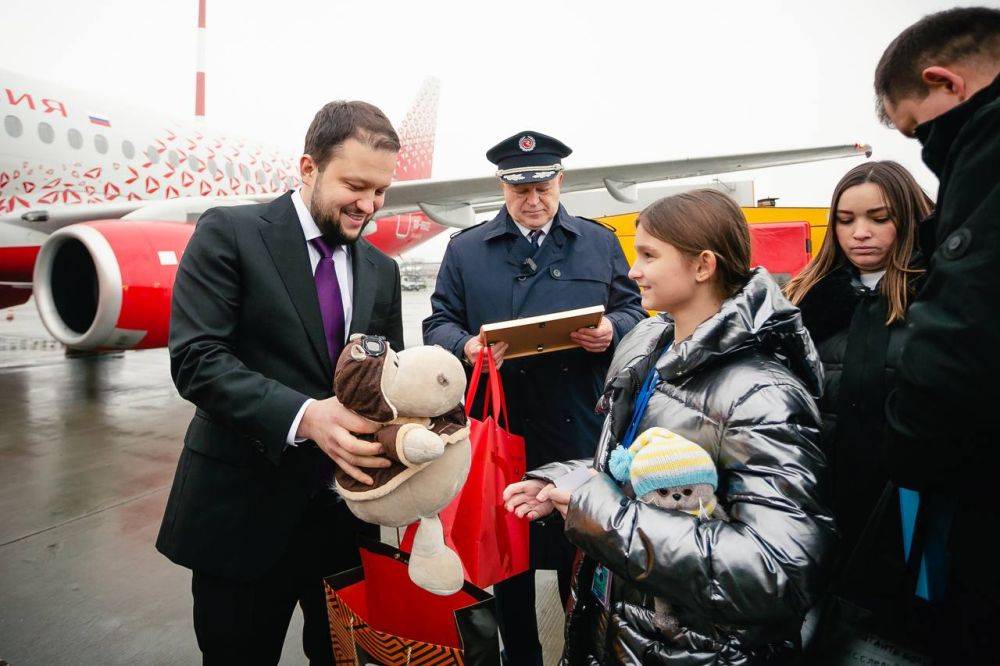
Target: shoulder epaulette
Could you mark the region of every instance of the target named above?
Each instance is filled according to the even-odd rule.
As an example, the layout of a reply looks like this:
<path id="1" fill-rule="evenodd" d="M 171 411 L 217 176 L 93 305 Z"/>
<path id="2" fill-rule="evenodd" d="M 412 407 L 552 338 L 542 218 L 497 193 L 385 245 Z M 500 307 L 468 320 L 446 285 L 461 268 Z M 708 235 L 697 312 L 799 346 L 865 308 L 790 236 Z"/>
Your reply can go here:
<path id="1" fill-rule="evenodd" d="M 453 239 L 459 235 L 483 225 L 491 220 L 486 220 L 476 224 L 457 231 L 451 234 L 449 238 Z"/>
<path id="2" fill-rule="evenodd" d="M 616 231 L 615 227 L 609 224 L 599 221 L 599 220 L 582 216 L 574 216 L 579 219 L 587 221 L 593 223 L 606 229 L 613 233 Z"/>

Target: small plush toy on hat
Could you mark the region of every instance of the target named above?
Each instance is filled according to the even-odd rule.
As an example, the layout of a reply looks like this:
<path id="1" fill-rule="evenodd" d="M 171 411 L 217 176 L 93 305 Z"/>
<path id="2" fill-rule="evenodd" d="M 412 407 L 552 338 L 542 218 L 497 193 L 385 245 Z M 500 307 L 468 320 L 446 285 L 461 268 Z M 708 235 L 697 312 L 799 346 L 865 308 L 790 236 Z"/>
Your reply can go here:
<path id="1" fill-rule="evenodd" d="M 718 486 L 718 474 L 711 456 L 700 446 L 665 428 L 655 427 L 642 432 L 628 448 L 620 445 L 611 453 L 608 470 L 620 483 L 631 482 L 636 498 L 641 502 L 662 508 L 686 512 L 704 521 L 717 519 L 729 522 L 728 516 L 717 500 L 715 492 Z M 676 637 L 680 629 L 680 623 L 666 600 L 656 597 L 654 601 L 655 610 L 654 625 L 669 637 Z"/>

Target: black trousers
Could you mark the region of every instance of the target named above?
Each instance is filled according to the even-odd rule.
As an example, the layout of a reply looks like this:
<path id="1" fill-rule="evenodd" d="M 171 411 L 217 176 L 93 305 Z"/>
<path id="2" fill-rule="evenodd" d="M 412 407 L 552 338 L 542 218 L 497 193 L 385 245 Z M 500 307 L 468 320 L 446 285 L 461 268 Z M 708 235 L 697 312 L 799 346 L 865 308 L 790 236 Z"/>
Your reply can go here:
<path id="1" fill-rule="evenodd" d="M 312 665 L 330 665 L 333 660 L 322 577 L 358 566 L 360 562 L 357 546 L 358 533 L 378 539 L 378 527 L 358 521 L 342 503 L 333 503 L 329 495 L 313 499 L 297 527 L 280 561 L 260 579 L 252 582 L 238 581 L 194 571 L 192 581 L 194 604 L 194 628 L 204 664 L 275 664 L 279 661 L 290 620 L 296 604 L 300 605 L 304 618 L 302 642 L 305 654 Z"/>
<path id="2" fill-rule="evenodd" d="M 543 657 L 535 609 L 535 569 L 530 569 L 524 573 L 493 585 L 493 592 L 498 613 L 498 622 L 505 655 L 505 663 L 511 666 L 543 666 Z M 560 561 L 556 569 L 560 598 L 564 609 L 570 593 L 573 560 L 575 549 L 568 548 L 560 552 Z"/>

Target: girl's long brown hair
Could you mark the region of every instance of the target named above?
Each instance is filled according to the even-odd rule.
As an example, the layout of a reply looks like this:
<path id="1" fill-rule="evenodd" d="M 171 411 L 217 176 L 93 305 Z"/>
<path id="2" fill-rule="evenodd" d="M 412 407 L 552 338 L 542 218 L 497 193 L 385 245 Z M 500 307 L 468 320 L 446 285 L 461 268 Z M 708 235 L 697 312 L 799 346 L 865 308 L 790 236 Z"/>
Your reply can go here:
<path id="1" fill-rule="evenodd" d="M 784 287 L 786 295 L 796 306 L 814 286 L 829 273 L 849 262 L 836 238 L 837 210 L 841 196 L 848 188 L 867 183 L 873 183 L 880 189 L 891 220 L 896 229 L 896 239 L 885 268 L 886 272 L 880 283 L 880 289 L 888 304 L 887 325 L 903 319 L 911 294 L 910 277 L 923 271 L 910 267 L 914 249 L 918 223 L 933 209 L 933 203 L 905 168 L 893 161 L 872 161 L 853 167 L 838 183 L 833 194 L 826 233 L 819 251 L 806 267 Z"/>

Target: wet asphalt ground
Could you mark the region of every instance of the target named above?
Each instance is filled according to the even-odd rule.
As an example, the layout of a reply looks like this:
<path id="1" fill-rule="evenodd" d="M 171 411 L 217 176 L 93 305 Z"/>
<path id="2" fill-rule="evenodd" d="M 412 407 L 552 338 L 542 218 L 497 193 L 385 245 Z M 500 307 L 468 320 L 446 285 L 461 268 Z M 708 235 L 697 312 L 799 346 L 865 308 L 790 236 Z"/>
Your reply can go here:
<path id="1" fill-rule="evenodd" d="M 71 664 L 192 664 L 200 662 L 191 620 L 190 572 L 171 563 L 153 548 L 185 430 L 195 408 L 178 396 L 170 379 L 167 352 L 161 349 L 82 358 L 67 358 L 62 347 L 48 336 L 30 303 L 0 312 L 0 658 L 13 666 Z M 538 607 L 546 664 L 555 664 L 562 644 L 562 613 L 558 603 L 553 573 L 539 574 Z M 429 290 L 403 293 L 406 345 L 420 344 L 420 321 L 430 312 Z M 305 664 L 301 646 L 301 613 L 295 610 L 280 664 Z M 394 543 L 395 531 L 384 531 L 384 539 Z"/>

